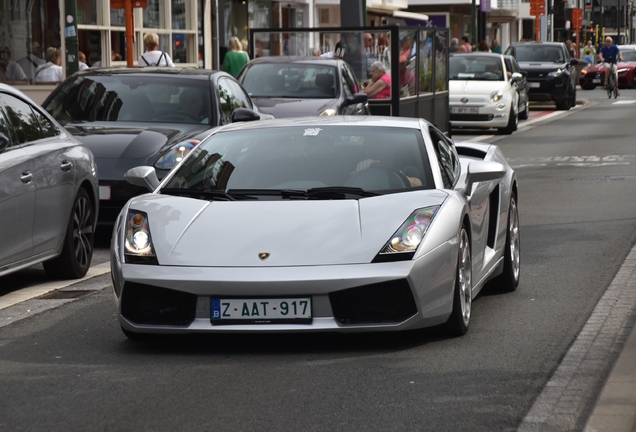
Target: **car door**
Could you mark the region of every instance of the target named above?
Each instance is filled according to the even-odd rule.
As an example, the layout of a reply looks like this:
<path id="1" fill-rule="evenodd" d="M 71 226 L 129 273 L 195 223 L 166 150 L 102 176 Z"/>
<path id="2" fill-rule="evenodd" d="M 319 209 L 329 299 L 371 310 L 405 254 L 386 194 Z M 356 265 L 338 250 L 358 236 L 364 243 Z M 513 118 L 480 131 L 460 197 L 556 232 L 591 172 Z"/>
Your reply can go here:
<path id="1" fill-rule="evenodd" d="M 78 148 L 75 142 L 68 139 L 35 105 L 27 104 L 31 111 L 38 125 L 38 140 L 25 144 L 24 148 L 33 164 L 33 170 L 36 192 L 35 218 L 33 232 L 33 254 L 37 255 L 58 249 L 63 242 L 74 200 L 75 184 L 75 157 L 73 153 Z"/>
<path id="2" fill-rule="evenodd" d="M 10 95 L 0 92 L 0 131 L 9 141 L 8 147 L 0 153 L 0 272 L 17 264 L 22 260 L 28 259 L 32 254 L 32 232 L 34 223 L 35 201 L 35 185 L 32 172 L 33 168 L 27 153 L 19 143 L 9 120 L 13 123 L 20 123 L 21 115 L 13 106 L 4 103 Z"/>
<path id="3" fill-rule="evenodd" d="M 354 95 L 360 92 L 357 81 L 355 75 L 347 63 L 343 63 L 342 68 L 344 74 L 344 78 L 348 83 Z M 355 115 L 366 115 L 370 114 L 368 106 L 368 103 L 358 103 L 360 104 L 355 104 L 353 110 Z"/>
<path id="4" fill-rule="evenodd" d="M 510 72 L 509 78 L 508 78 L 512 85 L 518 93 L 518 103 L 520 112 L 523 106 L 524 108 L 527 102 L 528 94 L 528 83 L 525 75 L 521 71 L 515 57 L 508 56 L 504 58 L 507 72 Z M 517 73 L 521 74 L 523 78 L 514 82 L 510 77 L 512 73 Z"/>

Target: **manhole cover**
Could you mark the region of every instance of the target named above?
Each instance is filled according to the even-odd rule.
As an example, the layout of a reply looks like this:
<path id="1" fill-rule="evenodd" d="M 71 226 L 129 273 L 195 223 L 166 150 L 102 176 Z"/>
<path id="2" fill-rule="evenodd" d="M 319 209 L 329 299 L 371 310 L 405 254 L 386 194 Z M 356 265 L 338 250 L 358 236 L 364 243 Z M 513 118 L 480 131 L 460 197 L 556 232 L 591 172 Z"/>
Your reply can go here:
<path id="1" fill-rule="evenodd" d="M 600 182 L 623 181 L 632 181 L 636 180 L 636 176 L 603 176 L 601 177 L 589 177 L 583 178 L 573 179 L 574 181 L 585 182 Z"/>
<path id="2" fill-rule="evenodd" d="M 82 297 L 96 291 L 92 290 L 69 290 L 67 291 L 55 290 L 36 298 L 40 299 L 44 299 L 48 300 L 53 299 L 73 299 Z"/>

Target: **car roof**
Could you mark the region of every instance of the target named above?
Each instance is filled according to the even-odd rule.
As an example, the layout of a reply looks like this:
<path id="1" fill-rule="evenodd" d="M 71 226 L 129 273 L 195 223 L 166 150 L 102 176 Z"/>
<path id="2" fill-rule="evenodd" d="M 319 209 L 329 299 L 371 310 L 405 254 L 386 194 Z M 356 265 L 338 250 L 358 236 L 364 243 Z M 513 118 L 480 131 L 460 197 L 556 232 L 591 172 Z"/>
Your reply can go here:
<path id="1" fill-rule="evenodd" d="M 25 94 L 21 91 L 10 85 L 0 83 L 0 90 L 4 92 L 19 96 L 24 99 L 30 101 L 35 104 L 30 97 Z"/>
<path id="2" fill-rule="evenodd" d="M 462 53 L 455 52 L 454 53 L 450 53 L 450 56 L 468 56 L 466 57 L 481 56 L 491 57 L 495 58 L 495 57 L 499 58 L 503 55 L 502 54 L 487 52 L 474 52 L 468 53 L 460 52 Z"/>
<path id="3" fill-rule="evenodd" d="M 421 120 L 416 118 L 407 118 L 375 116 L 313 116 L 309 117 L 302 117 L 264 120 L 260 121 L 234 123 L 218 129 L 218 132 L 226 132 L 240 130 L 262 129 L 295 127 L 299 127 L 317 128 L 321 126 L 331 126 L 364 127 L 371 126 L 391 128 L 398 128 L 421 129 Z"/>
<path id="4" fill-rule="evenodd" d="M 622 50 L 636 50 L 636 46 L 635 44 L 631 44 L 629 45 L 618 45 L 618 48 Z"/>
<path id="5" fill-rule="evenodd" d="M 108 76 L 119 75 L 142 76 L 173 76 L 177 75 L 189 79 L 209 79 L 211 76 L 219 74 L 230 76 L 223 71 L 193 68 L 167 67 L 103 67 L 105 68 L 86 69 L 75 73 L 81 76 Z"/>
<path id="6" fill-rule="evenodd" d="M 327 58 L 316 56 L 272 56 L 270 57 L 260 57 L 250 61 L 250 64 L 271 63 L 313 63 L 322 65 L 326 65 L 335 66 L 344 61 L 336 58 Z"/>
<path id="7" fill-rule="evenodd" d="M 529 41 L 525 42 L 516 42 L 511 44 L 511 46 L 528 45 L 538 45 L 557 46 L 562 46 L 566 45 L 562 42 L 548 42 L 540 41 L 542 42 L 532 41 Z"/>

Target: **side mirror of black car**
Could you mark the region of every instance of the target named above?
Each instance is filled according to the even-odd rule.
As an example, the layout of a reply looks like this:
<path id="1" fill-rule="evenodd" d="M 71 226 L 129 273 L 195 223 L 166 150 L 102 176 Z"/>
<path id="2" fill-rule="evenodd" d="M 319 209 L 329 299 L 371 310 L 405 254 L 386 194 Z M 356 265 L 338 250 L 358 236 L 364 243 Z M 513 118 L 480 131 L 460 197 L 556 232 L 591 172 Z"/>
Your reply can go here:
<path id="1" fill-rule="evenodd" d="M 0 153 L 4 152 L 5 149 L 8 148 L 9 144 L 9 141 L 8 137 L 1 133 L 0 134 Z"/>
<path id="2" fill-rule="evenodd" d="M 368 95 L 365 93 L 355 93 L 351 98 L 347 98 L 346 101 L 346 106 L 361 103 L 366 103 L 368 100 Z"/>
<path id="3" fill-rule="evenodd" d="M 578 59 L 574 58 L 573 57 L 570 61 L 570 65 L 575 66 L 579 64 L 580 63 Z"/>
<path id="4" fill-rule="evenodd" d="M 237 108 L 232 112 L 232 116 L 231 118 L 233 123 L 236 122 L 242 122 L 260 120 L 260 115 L 253 111 L 249 109 L 245 108 Z"/>

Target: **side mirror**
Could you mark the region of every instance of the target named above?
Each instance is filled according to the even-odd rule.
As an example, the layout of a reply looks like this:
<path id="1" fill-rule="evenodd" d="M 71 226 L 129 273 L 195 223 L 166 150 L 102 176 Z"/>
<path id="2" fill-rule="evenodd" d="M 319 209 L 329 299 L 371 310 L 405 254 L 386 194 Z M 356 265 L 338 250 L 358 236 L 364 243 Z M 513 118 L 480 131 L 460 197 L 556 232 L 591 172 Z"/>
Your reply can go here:
<path id="1" fill-rule="evenodd" d="M 575 66 L 579 64 L 580 63 L 578 59 L 574 58 L 573 57 L 570 61 L 570 65 Z"/>
<path id="2" fill-rule="evenodd" d="M 511 76 L 512 81 L 515 82 L 522 80 L 524 77 L 524 75 L 520 74 L 522 73 L 514 72 Z"/>
<path id="3" fill-rule="evenodd" d="M 0 153 L 4 152 L 9 145 L 9 141 L 8 137 L 1 133 L 0 134 Z"/>
<path id="4" fill-rule="evenodd" d="M 351 98 L 347 98 L 346 100 L 346 104 L 347 106 L 360 103 L 366 103 L 368 100 L 368 95 L 365 93 L 355 93 Z"/>
<path id="5" fill-rule="evenodd" d="M 472 192 L 472 187 L 474 183 L 485 181 L 497 180 L 503 178 L 506 173 L 505 167 L 500 163 L 496 162 L 474 161 L 469 164 L 467 168 L 466 181 L 466 195 L 470 196 Z"/>
<path id="6" fill-rule="evenodd" d="M 253 111 L 249 109 L 245 108 L 237 108 L 232 112 L 232 116 L 231 118 L 233 123 L 236 122 L 242 122 L 260 120 L 260 115 Z"/>
<path id="7" fill-rule="evenodd" d="M 152 192 L 158 187 L 160 183 L 157 177 L 156 172 L 154 167 L 146 166 L 139 166 L 128 170 L 125 175 L 125 179 L 131 184 L 142 187 L 146 187 Z"/>

